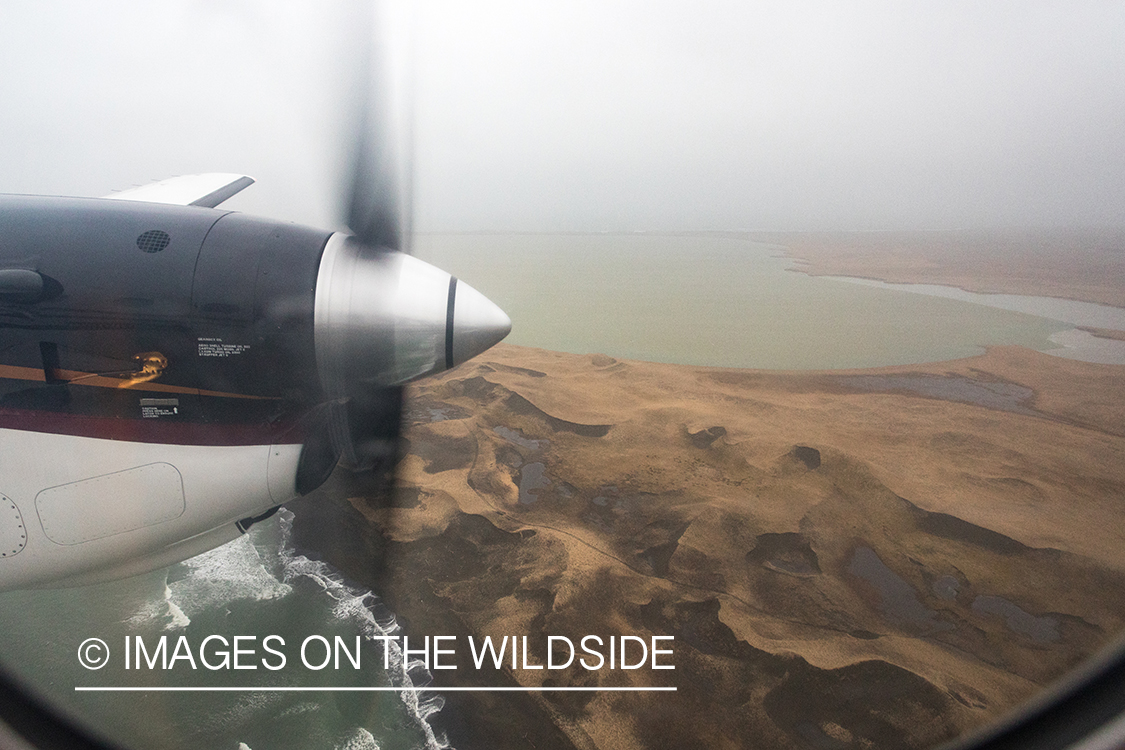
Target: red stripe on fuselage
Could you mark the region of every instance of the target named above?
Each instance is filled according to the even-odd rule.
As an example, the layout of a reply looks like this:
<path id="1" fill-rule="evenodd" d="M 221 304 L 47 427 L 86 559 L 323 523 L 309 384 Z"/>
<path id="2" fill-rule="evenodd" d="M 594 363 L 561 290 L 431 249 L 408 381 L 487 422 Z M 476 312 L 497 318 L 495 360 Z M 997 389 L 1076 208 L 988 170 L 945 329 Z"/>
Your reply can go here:
<path id="1" fill-rule="evenodd" d="M 156 418 L 150 419 L 134 419 L 81 416 L 47 411 L 0 408 L 0 428 L 44 433 L 155 444 L 228 446 L 283 444 L 296 444 L 304 441 L 304 430 L 292 422 L 269 424 L 231 424 L 191 422 Z"/>

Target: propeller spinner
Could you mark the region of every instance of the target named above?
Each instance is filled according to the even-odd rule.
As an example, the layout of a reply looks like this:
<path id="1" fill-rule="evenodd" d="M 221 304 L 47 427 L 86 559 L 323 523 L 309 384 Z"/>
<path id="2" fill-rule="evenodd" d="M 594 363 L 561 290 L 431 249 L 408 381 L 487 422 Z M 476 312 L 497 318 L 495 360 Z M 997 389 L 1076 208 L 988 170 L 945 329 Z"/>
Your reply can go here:
<path id="1" fill-rule="evenodd" d="M 394 410 L 384 402 L 400 397 L 397 386 L 426 375 L 454 367 L 500 342 L 512 329 L 508 315 L 478 291 L 449 274 L 412 256 L 363 244 L 354 237 L 338 234 L 329 239 L 321 259 L 315 298 L 314 331 L 317 365 L 322 384 L 329 397 L 344 405 L 349 425 L 346 435 L 338 424 L 332 431 L 346 462 L 361 466 L 381 449 L 364 443 L 364 416 L 375 430 L 380 415 Z M 381 402 L 372 410 L 371 401 Z"/>

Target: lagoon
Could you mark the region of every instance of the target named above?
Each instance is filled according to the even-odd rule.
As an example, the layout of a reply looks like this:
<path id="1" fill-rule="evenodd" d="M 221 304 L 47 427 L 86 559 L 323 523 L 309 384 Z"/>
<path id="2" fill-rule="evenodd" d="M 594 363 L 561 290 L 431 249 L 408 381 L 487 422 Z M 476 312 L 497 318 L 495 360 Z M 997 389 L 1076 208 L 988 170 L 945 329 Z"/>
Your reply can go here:
<path id="1" fill-rule="evenodd" d="M 902 288 L 852 283 L 795 272 L 780 247 L 720 234 L 424 234 L 415 238 L 415 251 L 419 257 L 446 269 L 497 302 L 514 320 L 508 343 L 579 353 L 600 353 L 618 357 L 670 363 L 765 369 L 846 369 L 940 361 L 975 355 L 992 345 L 1015 344 L 1045 351 L 1061 346 L 1050 337 L 1073 330 L 1074 325 L 1027 312 L 989 307 L 962 299 L 916 294 Z"/>

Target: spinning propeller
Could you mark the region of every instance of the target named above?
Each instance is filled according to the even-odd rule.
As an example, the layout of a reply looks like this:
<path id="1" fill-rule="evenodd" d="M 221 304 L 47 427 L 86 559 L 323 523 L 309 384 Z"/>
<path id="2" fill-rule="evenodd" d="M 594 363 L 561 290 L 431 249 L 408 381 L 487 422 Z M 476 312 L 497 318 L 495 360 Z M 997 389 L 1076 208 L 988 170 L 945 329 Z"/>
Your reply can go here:
<path id="1" fill-rule="evenodd" d="M 412 113 L 403 48 L 390 43 L 385 14 L 367 28 L 360 58 L 365 81 L 356 118 L 352 165 L 344 194 L 345 222 L 352 235 L 330 239 L 318 278 L 316 300 L 317 361 L 322 383 L 334 406 L 330 413 L 331 437 L 345 464 L 362 470 L 379 467 L 394 459 L 401 419 L 404 382 L 458 365 L 502 340 L 512 328 L 509 318 L 497 306 L 467 284 L 409 255 L 412 223 Z M 372 44 L 377 38 L 387 43 L 376 50 Z"/>

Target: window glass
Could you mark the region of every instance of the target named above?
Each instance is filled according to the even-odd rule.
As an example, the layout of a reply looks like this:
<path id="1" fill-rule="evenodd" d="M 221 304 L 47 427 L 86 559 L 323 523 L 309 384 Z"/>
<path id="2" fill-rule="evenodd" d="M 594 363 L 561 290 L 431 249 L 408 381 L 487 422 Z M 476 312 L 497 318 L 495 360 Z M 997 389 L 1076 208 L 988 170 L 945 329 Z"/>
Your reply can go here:
<path id="1" fill-rule="evenodd" d="M 446 328 L 430 333 L 423 315 L 371 336 L 385 357 L 406 339 L 427 363 L 481 331 L 455 325 L 478 290 L 513 320 L 511 335 L 466 363 L 407 384 L 398 443 L 389 442 L 398 398 L 297 388 L 318 375 L 313 274 L 350 174 L 370 50 L 355 41 L 376 33 L 358 7 L 246 3 L 224 9 L 189 3 L 93 10 L 78 2 L 12 10 L 0 30 L 2 76 L 5 193 L 100 196 L 145 180 L 214 169 L 245 169 L 259 184 L 185 221 L 195 244 L 236 235 L 246 247 L 209 256 L 230 274 L 199 274 L 179 230 L 130 223 L 159 209 L 96 208 L 102 224 L 52 225 L 56 242 L 95 243 L 129 255 L 55 277 L 43 269 L 59 247 L 22 250 L 25 197 L 0 203 L 0 260 L 18 288 L 0 289 L 0 432 L 9 447 L 0 487 L 0 576 L 43 543 L 60 554 L 174 522 L 203 503 L 285 495 L 275 515 L 238 517 L 187 541 L 170 538 L 140 574 L 76 585 L 71 573 L 0 593 L 0 664 L 29 692 L 124 748 L 709 747 L 923 748 L 969 734 L 1040 695 L 1119 636 L 1125 611 L 1125 559 L 1119 499 L 1125 495 L 1125 270 L 1120 115 L 1125 69 L 1118 49 L 1125 18 L 1115 7 L 935 8 L 800 6 L 581 4 L 561 8 L 425 3 L 413 17 L 413 195 L 410 251 L 458 280 L 441 288 Z M 375 468 L 342 465 L 306 497 L 292 498 L 295 472 L 319 480 L 334 464 L 333 446 L 360 435 L 379 443 Z M 199 405 L 198 431 L 179 442 L 150 438 Z M 93 389 L 125 405 L 98 440 Z M 65 342 L 45 341 L 42 310 L 64 315 Z M 211 232 L 225 209 L 266 217 Z M 273 252 L 281 237 L 317 240 L 306 254 Z M 120 291 L 149 272 L 166 295 Z M 131 443 L 168 450 L 118 467 Z M 219 430 L 232 414 L 260 443 Z M 196 319 L 227 326 L 207 337 L 191 329 Z"/>

